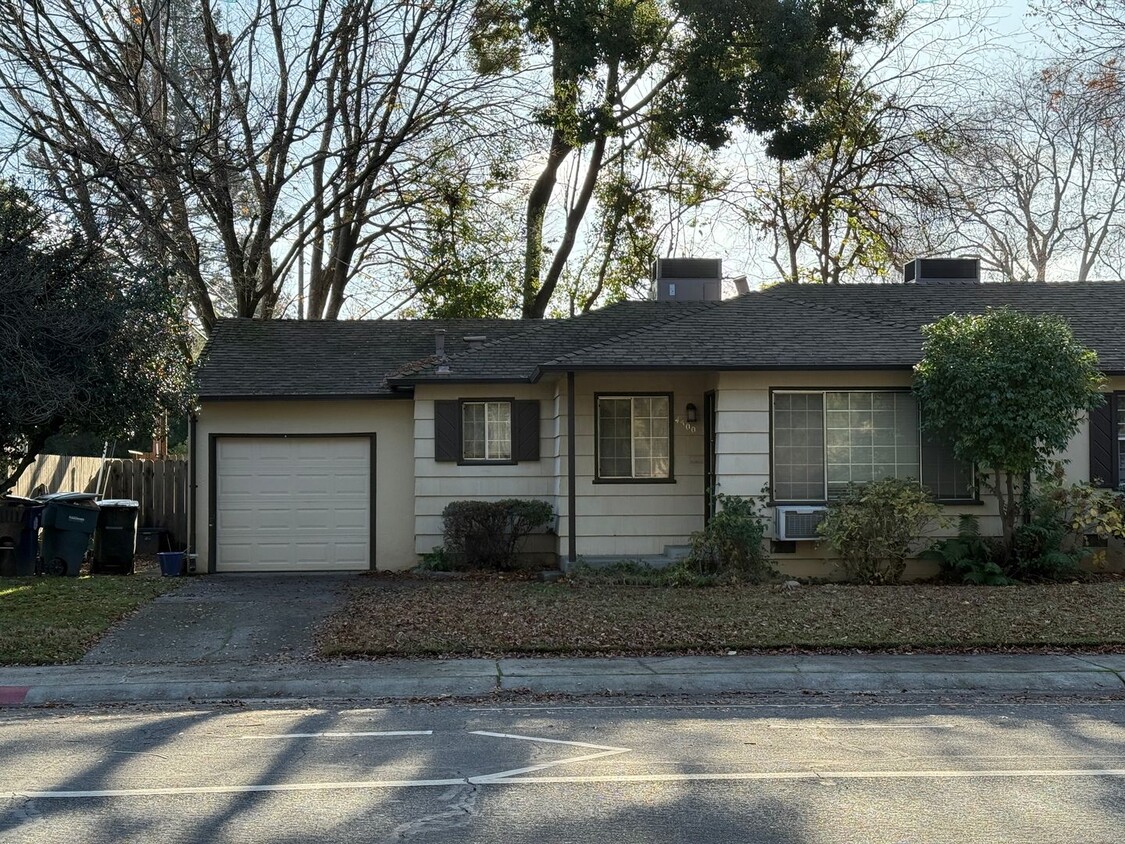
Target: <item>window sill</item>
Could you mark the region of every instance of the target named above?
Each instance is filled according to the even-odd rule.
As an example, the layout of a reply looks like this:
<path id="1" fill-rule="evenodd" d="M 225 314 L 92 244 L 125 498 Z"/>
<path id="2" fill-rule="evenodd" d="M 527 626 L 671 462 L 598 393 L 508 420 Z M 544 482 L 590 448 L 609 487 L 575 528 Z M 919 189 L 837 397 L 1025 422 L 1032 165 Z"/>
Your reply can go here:
<path id="1" fill-rule="evenodd" d="M 476 460 L 470 459 L 468 460 L 462 459 L 457 461 L 457 466 L 509 466 L 518 465 L 518 461 L 514 460 Z"/>
<path id="2" fill-rule="evenodd" d="M 594 478 L 592 484 L 623 484 L 627 485 L 638 484 L 676 484 L 676 478 L 661 478 L 657 479 L 641 478 Z"/>

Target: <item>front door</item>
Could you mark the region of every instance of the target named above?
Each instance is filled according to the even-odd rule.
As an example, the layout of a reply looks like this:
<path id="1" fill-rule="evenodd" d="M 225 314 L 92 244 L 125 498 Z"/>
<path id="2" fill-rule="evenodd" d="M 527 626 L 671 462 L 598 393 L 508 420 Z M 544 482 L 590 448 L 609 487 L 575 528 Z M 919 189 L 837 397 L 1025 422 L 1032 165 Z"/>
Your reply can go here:
<path id="1" fill-rule="evenodd" d="M 704 456 L 704 494 L 705 498 L 704 507 L 705 523 L 709 521 L 714 514 L 716 485 L 715 461 L 716 423 L 716 395 L 714 391 L 709 391 L 704 394 L 703 415 L 703 427 L 705 451 Z"/>

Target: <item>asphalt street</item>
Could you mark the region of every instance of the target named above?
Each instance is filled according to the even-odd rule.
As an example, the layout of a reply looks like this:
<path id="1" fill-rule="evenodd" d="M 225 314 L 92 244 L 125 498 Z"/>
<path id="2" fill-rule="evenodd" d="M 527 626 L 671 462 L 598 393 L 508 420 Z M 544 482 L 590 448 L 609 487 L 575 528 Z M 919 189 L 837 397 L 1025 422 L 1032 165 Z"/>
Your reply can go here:
<path id="1" fill-rule="evenodd" d="M 11 710 L 0 716 L 0 841 L 33 844 L 63 842 L 397 842 L 800 842 L 804 844 L 939 842 L 1119 842 L 1125 839 L 1125 699 L 993 698 L 931 702 L 867 696 L 760 697 L 705 700 L 696 698 L 598 699 L 499 705 L 487 702 L 375 706 L 181 705 L 100 709 Z"/>

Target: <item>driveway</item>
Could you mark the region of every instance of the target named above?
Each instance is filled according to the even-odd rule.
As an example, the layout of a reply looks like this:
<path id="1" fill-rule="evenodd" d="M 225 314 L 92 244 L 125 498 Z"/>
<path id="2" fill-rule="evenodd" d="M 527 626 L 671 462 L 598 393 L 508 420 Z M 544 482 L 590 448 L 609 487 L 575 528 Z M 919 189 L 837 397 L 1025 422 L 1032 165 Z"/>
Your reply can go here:
<path id="1" fill-rule="evenodd" d="M 348 584 L 357 579 L 355 574 L 300 575 L 296 574 L 224 575 L 193 578 L 183 588 L 157 598 L 114 630 L 80 661 L 84 664 L 247 663 L 276 662 L 306 659 L 314 654 L 313 634 L 317 626 L 344 603 Z"/>

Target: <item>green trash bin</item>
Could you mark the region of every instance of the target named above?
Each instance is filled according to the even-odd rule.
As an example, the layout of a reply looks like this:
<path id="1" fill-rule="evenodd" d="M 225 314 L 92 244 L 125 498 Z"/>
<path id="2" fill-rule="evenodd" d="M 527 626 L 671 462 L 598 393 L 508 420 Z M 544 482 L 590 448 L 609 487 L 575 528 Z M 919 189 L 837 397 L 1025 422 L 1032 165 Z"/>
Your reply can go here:
<path id="1" fill-rule="evenodd" d="M 43 533 L 42 556 L 44 572 L 50 575 L 77 576 L 98 522 L 99 508 L 95 500 L 97 494 L 69 492 L 44 496 L 40 499 L 45 505 L 42 520 Z"/>
<path id="2" fill-rule="evenodd" d="M 94 537 L 93 556 L 91 564 L 91 574 L 132 574 L 134 570 L 134 557 L 136 552 L 138 519 L 140 504 L 136 500 L 120 499 L 107 499 L 99 502 L 99 515 Z"/>

